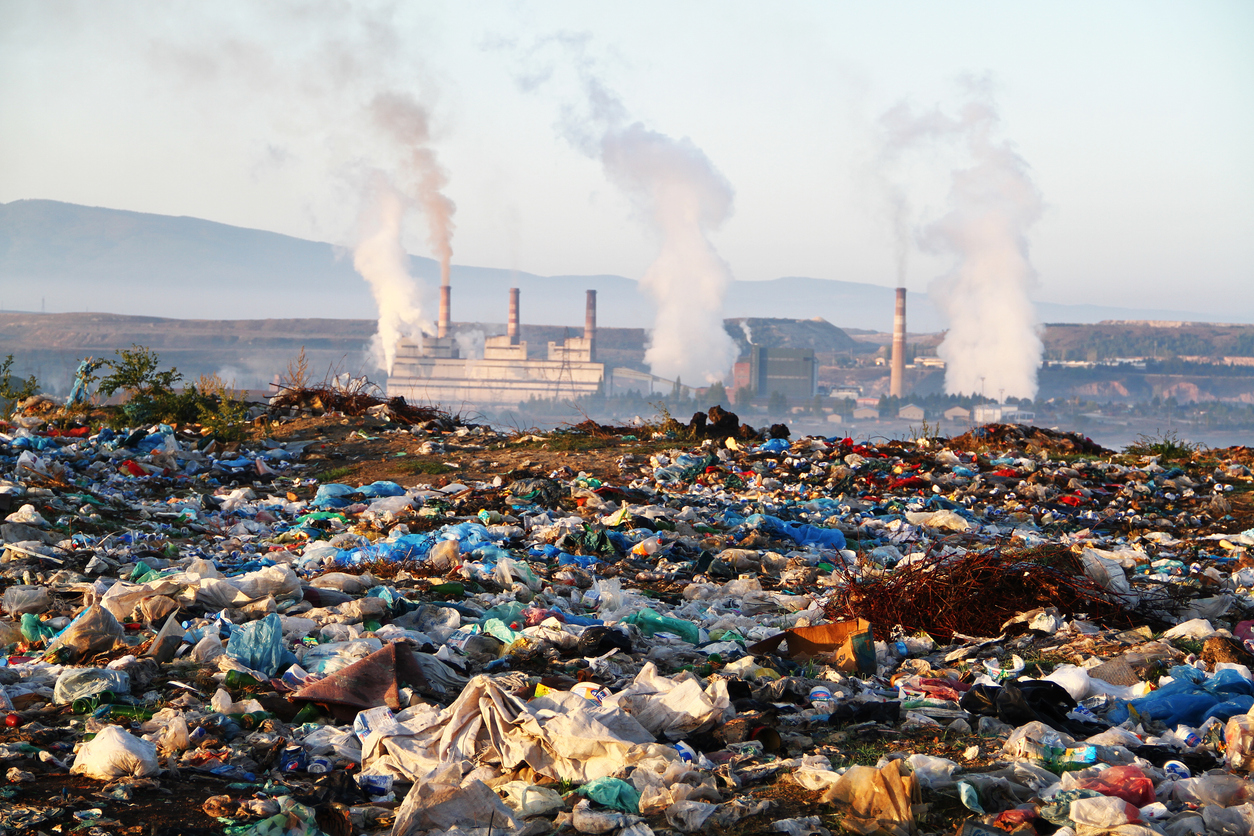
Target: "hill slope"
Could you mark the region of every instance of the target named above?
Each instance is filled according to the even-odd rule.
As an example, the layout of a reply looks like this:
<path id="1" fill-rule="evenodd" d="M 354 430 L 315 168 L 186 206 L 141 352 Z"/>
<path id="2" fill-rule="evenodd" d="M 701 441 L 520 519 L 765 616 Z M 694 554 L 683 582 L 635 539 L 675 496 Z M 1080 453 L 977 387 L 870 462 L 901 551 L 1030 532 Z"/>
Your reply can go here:
<path id="1" fill-rule="evenodd" d="M 96 311 L 164 317 L 229 319 L 302 318 L 375 318 L 377 314 L 369 289 L 353 269 L 348 254 L 331 245 L 193 218 L 165 216 L 40 200 L 22 200 L 0 205 L 0 310 Z M 452 269 L 454 318 L 463 321 L 501 322 L 505 319 L 508 287 L 522 289 L 522 321 L 579 327 L 583 320 L 585 288 L 599 291 L 599 322 L 610 327 L 647 327 L 653 319 L 652 302 L 638 291 L 635 280 L 614 275 L 546 276 L 455 263 Z M 727 293 L 724 312 L 726 317 L 806 318 L 818 316 L 838 326 L 886 331 L 892 327 L 893 289 L 879 285 L 819 278 L 787 277 L 764 282 L 734 282 Z M 1105 319 L 1165 319 L 1209 321 L 1254 315 L 1242 309 L 1216 314 L 1042 303 L 1037 307 L 1044 322 L 1095 322 Z M 910 294 L 908 321 L 913 332 L 930 332 L 944 327 L 941 319 L 923 292 Z M 432 259 L 410 256 L 410 271 L 434 289 L 439 268 Z"/>

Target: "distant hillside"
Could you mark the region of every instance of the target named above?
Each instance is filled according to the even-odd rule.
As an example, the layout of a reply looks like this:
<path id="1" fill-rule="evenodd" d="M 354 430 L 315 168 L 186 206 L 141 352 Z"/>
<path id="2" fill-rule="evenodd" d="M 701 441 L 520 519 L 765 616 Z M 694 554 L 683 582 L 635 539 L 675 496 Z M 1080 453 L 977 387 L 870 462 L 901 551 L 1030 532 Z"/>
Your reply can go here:
<path id="1" fill-rule="evenodd" d="M 1043 339 L 1046 350 L 1046 359 L 1064 361 L 1097 361 L 1115 358 L 1153 357 L 1161 358 L 1190 357 L 1221 358 L 1229 356 L 1254 358 L 1254 326 L 1228 326 L 1194 323 L 1165 326 L 1150 323 L 1118 322 L 1083 326 L 1053 325 L 1047 327 Z"/>
<path id="2" fill-rule="evenodd" d="M 101 311 L 132 315 L 220 319 L 329 318 L 373 319 L 378 315 L 368 289 L 351 267 L 351 257 L 331 245 L 193 218 L 165 216 L 39 200 L 22 200 L 0 205 L 0 310 Z M 453 318 L 463 321 L 504 322 L 509 286 L 522 289 L 522 322 L 577 327 L 583 325 L 584 289 L 599 290 L 599 322 L 610 327 L 646 328 L 653 320 L 653 305 L 632 279 L 611 275 L 545 277 L 521 272 L 453 263 Z M 820 278 L 788 277 L 765 282 L 734 282 L 726 294 L 724 312 L 727 317 L 798 318 L 820 317 L 840 327 L 888 331 L 892 324 L 893 290 L 885 286 Z M 1095 322 L 1105 319 L 1254 320 L 1254 302 L 1234 300 L 1233 309 L 1218 317 L 1204 313 L 1041 303 L 1037 309 L 1044 322 Z M 937 331 L 944 325 L 924 293 L 910 293 L 908 319 L 912 333 Z M 411 272 L 434 288 L 439 268 L 431 258 L 410 257 Z"/>
<path id="3" fill-rule="evenodd" d="M 139 344 L 157 351 L 162 367 L 176 367 L 190 383 L 203 374 L 215 373 L 239 387 L 263 390 L 304 347 L 313 379 L 320 381 L 333 372 L 364 373 L 380 383 L 384 377 L 367 358 L 368 348 L 377 326 L 373 319 L 337 319 L 193 320 L 92 313 L 33 314 L 27 313 L 0 313 L 0 358 L 14 354 L 14 372 L 22 377 L 33 373 L 50 392 L 66 393 L 79 361 L 87 356 L 112 357 L 117 349 Z M 749 319 L 754 341 L 767 346 L 814 349 L 822 354 L 868 351 L 867 344 L 854 341 L 839 329 L 822 320 Z M 643 329 L 600 327 L 598 333 L 598 359 L 608 365 L 643 369 L 648 335 Z M 522 324 L 521 335 L 532 357 L 544 357 L 549 341 L 559 342 L 583 332 L 581 327 Z M 465 335 L 467 345 L 481 344 L 482 337 L 505 333 L 503 323 L 454 323 L 454 333 Z M 742 343 L 746 338 L 739 322 L 728 321 L 726 328 Z"/>
<path id="4" fill-rule="evenodd" d="M 805 320 L 751 317 L 725 320 L 726 332 L 735 340 L 742 355 L 749 352 L 752 344 L 791 349 L 812 349 L 819 355 L 872 353 L 877 349 L 876 345 L 853 339 L 843 330 L 820 318 Z"/>

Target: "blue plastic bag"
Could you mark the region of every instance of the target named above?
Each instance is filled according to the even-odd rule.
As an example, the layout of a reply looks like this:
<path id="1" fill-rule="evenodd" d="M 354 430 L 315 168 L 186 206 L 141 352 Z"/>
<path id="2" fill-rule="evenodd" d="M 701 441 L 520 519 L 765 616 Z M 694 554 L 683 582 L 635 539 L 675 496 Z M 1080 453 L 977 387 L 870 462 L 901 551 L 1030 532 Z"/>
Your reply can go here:
<path id="1" fill-rule="evenodd" d="M 339 483 L 327 483 L 319 486 L 314 498 L 309 505 L 315 508 L 340 508 L 347 507 L 350 503 L 345 497 L 356 492 L 352 487 Z"/>
<path id="2" fill-rule="evenodd" d="M 825 548 L 842 549 L 846 548 L 846 538 L 840 530 L 821 528 L 807 524 L 790 523 L 770 515 L 753 514 L 745 522 L 751 528 L 761 528 L 776 536 L 786 537 L 803 546 L 813 545 Z"/>
<path id="3" fill-rule="evenodd" d="M 281 620 L 277 614 L 272 613 L 263 618 L 240 627 L 232 633 L 227 646 L 226 655 L 246 666 L 271 677 L 297 661 L 295 655 L 283 644 Z"/>
<path id="4" fill-rule="evenodd" d="M 406 490 L 397 483 L 389 481 L 377 481 L 368 485 L 358 488 L 357 492 L 368 498 L 379 498 L 405 495 Z"/>

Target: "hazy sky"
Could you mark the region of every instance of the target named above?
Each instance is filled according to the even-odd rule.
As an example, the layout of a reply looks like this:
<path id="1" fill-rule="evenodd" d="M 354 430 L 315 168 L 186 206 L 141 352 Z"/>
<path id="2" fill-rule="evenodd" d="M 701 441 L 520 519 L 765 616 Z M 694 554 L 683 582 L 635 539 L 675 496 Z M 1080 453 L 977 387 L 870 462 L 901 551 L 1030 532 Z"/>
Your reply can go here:
<path id="1" fill-rule="evenodd" d="M 364 109 L 378 92 L 407 92 L 431 109 L 432 147 L 448 174 L 448 195 L 456 204 L 453 263 L 520 269 L 539 274 L 616 273 L 639 279 L 657 253 L 657 242 L 598 164 L 567 140 L 587 108 L 576 70 L 592 73 L 620 98 L 629 118 L 700 148 L 735 190 L 734 214 L 713 240 L 738 280 L 797 275 L 894 285 L 896 264 L 883 184 L 886 175 L 910 196 L 913 228 L 943 215 L 950 168 L 961 160 L 950 149 L 922 150 L 886 170 L 878 118 L 897 103 L 954 113 L 964 100 L 963 78 L 984 78 L 1001 112 L 1001 136 L 1015 143 L 1046 203 L 1043 217 L 1028 233 L 1041 299 L 1216 311 L 1254 291 L 1254 2 L 726 2 L 428 2 L 369 7 L 356 3 L 0 2 L 0 202 L 32 197 L 201 218 L 351 245 L 369 171 L 396 166 L 407 151 L 378 136 Z M 913 252 L 907 284 L 920 291 L 947 268 L 944 259 Z M 411 218 L 407 249 L 430 256 L 420 218 Z"/>

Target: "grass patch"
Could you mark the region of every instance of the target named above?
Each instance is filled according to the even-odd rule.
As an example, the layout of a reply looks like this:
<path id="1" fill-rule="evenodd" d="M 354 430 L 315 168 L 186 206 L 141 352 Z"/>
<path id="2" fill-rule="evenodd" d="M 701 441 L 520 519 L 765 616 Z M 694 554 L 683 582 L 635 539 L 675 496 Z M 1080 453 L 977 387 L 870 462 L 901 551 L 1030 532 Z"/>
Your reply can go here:
<path id="1" fill-rule="evenodd" d="M 603 449 L 620 446 L 621 442 L 618 438 L 600 438 L 574 433 L 557 433 L 540 440 L 526 442 L 518 446 L 526 448 L 543 449 L 561 452 L 582 452 Z"/>
<path id="2" fill-rule="evenodd" d="M 352 473 L 353 469 L 351 466 L 342 466 L 323 471 L 320 475 L 320 480 L 333 482 L 348 476 Z"/>
<path id="3" fill-rule="evenodd" d="M 1035 652 L 1031 652 L 1022 656 L 1025 666 L 1024 675 L 1029 676 L 1042 677 L 1047 675 L 1060 665 L 1069 664 L 1070 660 L 1065 657 Z"/>
<path id="4" fill-rule="evenodd" d="M 1175 430 L 1162 433 L 1159 437 L 1138 434 L 1137 440 L 1125 448 L 1125 453 L 1137 456 L 1156 456 L 1165 461 L 1191 459 L 1195 453 L 1205 449 L 1204 444 L 1183 441 Z"/>
<path id="5" fill-rule="evenodd" d="M 831 759 L 833 767 L 860 765 L 874 767 L 884 757 L 901 749 L 901 740 L 893 737 L 866 738 L 860 737 L 852 737 L 836 744 L 840 751 L 839 757 Z"/>
<path id="6" fill-rule="evenodd" d="M 1200 639 L 1178 638 L 1169 642 L 1186 653 L 1190 653 L 1196 655 L 1201 655 L 1203 648 L 1203 643 Z"/>
<path id="7" fill-rule="evenodd" d="M 408 461 L 400 464 L 399 468 L 403 471 L 409 474 L 440 475 L 455 472 L 457 469 L 441 462 L 435 461 Z"/>

